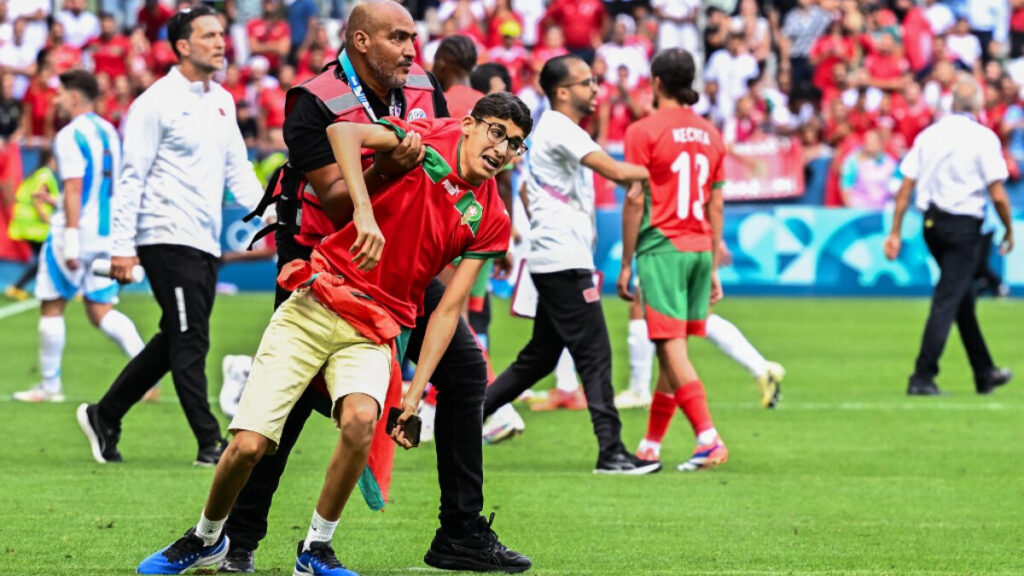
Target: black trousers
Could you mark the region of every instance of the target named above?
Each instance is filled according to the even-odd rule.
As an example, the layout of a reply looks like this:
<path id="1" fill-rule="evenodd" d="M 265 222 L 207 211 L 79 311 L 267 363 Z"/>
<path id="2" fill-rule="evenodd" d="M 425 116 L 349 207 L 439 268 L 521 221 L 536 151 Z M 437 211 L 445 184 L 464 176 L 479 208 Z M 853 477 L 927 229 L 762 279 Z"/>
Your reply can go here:
<path id="1" fill-rule="evenodd" d="M 484 412 L 486 418 L 503 405 L 512 401 L 555 369 L 563 348 L 568 348 L 580 375 L 600 453 L 602 457 L 625 451 L 621 438 L 621 423 L 614 402 L 611 362 L 612 356 L 609 338 L 598 291 L 593 282 L 592 271 L 579 269 L 540 274 L 530 273 L 539 295 L 537 310 L 531 338 L 513 363 L 487 389 Z"/>
<path id="2" fill-rule="evenodd" d="M 939 372 L 938 362 L 955 321 L 976 378 L 993 368 L 994 364 L 981 332 L 976 315 L 976 300 L 971 285 L 982 253 L 981 220 L 966 216 L 947 214 L 933 209 L 926 212 L 924 236 L 927 246 L 940 268 L 940 277 L 934 291 L 919 353 L 911 379 L 917 381 L 931 381 Z"/>
<path id="3" fill-rule="evenodd" d="M 138 247 L 138 257 L 149 278 L 152 291 L 162 311 L 158 331 L 139 354 L 128 363 L 98 404 L 99 416 L 117 429 L 124 416 L 167 372 L 171 373 L 176 393 L 200 448 L 216 444 L 222 437 L 219 424 L 210 409 L 205 371 L 206 356 L 209 348 L 209 319 L 213 308 L 217 275 L 217 259 L 212 255 L 190 247 L 177 245 L 152 245 Z"/>
<path id="4" fill-rule="evenodd" d="M 461 321 L 431 380 L 438 391 L 435 419 L 435 443 L 441 499 L 439 519 L 447 533 L 457 536 L 476 529 L 483 506 L 482 408 L 487 379 L 486 363 L 466 323 Z M 277 453 L 266 456 L 257 464 L 239 495 L 225 525 L 225 531 L 235 549 L 255 550 L 267 531 L 267 520 L 273 497 L 286 466 L 288 457 L 313 409 L 316 390 L 308 389 L 296 404 L 286 420 Z M 428 318 L 438 304 L 444 291 L 443 283 L 435 279 L 425 293 L 424 312 L 410 338 L 405 356 L 414 361 L 418 359 Z M 277 234 L 278 268 L 294 259 L 309 259 L 310 249 L 296 244 L 289 235 Z M 288 298 L 289 293 L 278 288 L 275 308 Z"/>

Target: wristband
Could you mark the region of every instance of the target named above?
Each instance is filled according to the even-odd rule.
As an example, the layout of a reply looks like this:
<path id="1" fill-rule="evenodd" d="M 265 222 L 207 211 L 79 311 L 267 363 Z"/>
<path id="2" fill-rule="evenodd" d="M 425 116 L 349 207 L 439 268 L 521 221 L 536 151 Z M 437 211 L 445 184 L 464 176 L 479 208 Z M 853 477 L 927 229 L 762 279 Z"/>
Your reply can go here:
<path id="1" fill-rule="evenodd" d="M 68 228 L 64 230 L 63 239 L 63 257 L 65 261 L 78 259 L 80 255 L 79 230 L 76 228 Z"/>

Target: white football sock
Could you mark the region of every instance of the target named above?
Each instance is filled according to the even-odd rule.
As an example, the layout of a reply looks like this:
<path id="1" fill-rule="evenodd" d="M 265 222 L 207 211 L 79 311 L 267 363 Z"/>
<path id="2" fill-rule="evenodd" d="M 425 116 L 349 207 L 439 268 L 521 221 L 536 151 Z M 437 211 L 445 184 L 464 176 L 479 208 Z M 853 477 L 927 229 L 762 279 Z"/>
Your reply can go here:
<path id="1" fill-rule="evenodd" d="M 574 363 L 567 349 L 563 350 L 555 371 L 557 389 L 569 393 L 575 393 L 579 386 Z"/>
<path id="2" fill-rule="evenodd" d="M 205 509 L 199 521 L 196 526 L 196 535 L 203 540 L 205 546 L 211 546 L 217 542 L 220 537 L 226 518 L 218 521 L 211 520 L 205 517 Z"/>
<path id="3" fill-rule="evenodd" d="M 736 326 L 718 315 L 712 314 L 706 321 L 706 338 L 722 351 L 749 371 L 752 376 L 757 377 L 764 373 L 767 367 L 765 359 L 744 336 Z"/>
<path id="4" fill-rule="evenodd" d="M 144 344 L 132 321 L 128 317 L 116 310 L 112 309 L 103 317 L 99 324 L 100 330 L 121 347 L 124 353 L 133 358 L 143 350 Z"/>
<path id="5" fill-rule="evenodd" d="M 308 550 L 311 543 L 316 542 L 330 542 L 337 526 L 339 522 L 335 521 L 331 522 L 324 519 L 315 511 L 312 518 L 310 527 L 305 540 L 304 549 Z"/>
<path id="6" fill-rule="evenodd" d="M 47 392 L 54 393 L 60 392 L 62 388 L 61 377 L 61 361 L 66 339 L 66 330 L 63 316 L 41 316 L 39 322 L 38 327 L 40 338 L 40 365 L 43 378 L 43 387 Z"/>
<path id="7" fill-rule="evenodd" d="M 697 443 L 700 445 L 705 445 L 714 442 L 714 441 L 718 435 L 716 429 L 712 427 L 699 433 L 697 437 Z"/>
<path id="8" fill-rule="evenodd" d="M 652 441 L 645 438 L 641 440 L 638 449 L 638 453 L 643 452 L 649 450 L 653 451 L 655 455 L 660 457 L 660 453 L 661 443 Z"/>
<path id="9" fill-rule="evenodd" d="M 654 345 L 649 338 L 646 320 L 642 319 L 629 320 L 627 341 L 629 350 L 630 368 L 630 389 L 639 396 L 651 395 L 650 385 L 652 376 Z"/>

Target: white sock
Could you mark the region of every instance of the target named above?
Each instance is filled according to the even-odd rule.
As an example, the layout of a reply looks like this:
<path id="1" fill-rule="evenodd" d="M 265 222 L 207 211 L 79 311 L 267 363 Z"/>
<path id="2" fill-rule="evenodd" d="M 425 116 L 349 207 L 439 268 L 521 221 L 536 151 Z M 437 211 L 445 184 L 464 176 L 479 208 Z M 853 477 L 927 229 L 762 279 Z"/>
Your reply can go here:
<path id="1" fill-rule="evenodd" d="M 314 510 L 310 527 L 305 540 L 304 549 L 308 550 L 311 543 L 316 542 L 330 542 L 337 526 L 339 522 L 335 521 L 331 522 L 324 519 Z"/>
<path id="2" fill-rule="evenodd" d="M 196 535 L 203 540 L 205 546 L 211 546 L 217 542 L 220 537 L 226 518 L 218 521 L 209 520 L 205 515 L 205 509 L 199 521 L 196 526 Z"/>
<path id="3" fill-rule="evenodd" d="M 39 321 L 38 327 L 40 338 L 40 366 L 43 379 L 43 388 L 48 392 L 55 393 L 62 390 L 61 376 L 61 361 L 66 339 L 66 330 L 63 316 L 42 316 Z"/>
<path id="4" fill-rule="evenodd" d="M 99 325 L 100 330 L 121 347 L 125 354 L 133 358 L 143 349 L 144 344 L 132 321 L 125 315 L 116 310 L 112 309 L 104 316 Z"/>
<path id="5" fill-rule="evenodd" d="M 563 349 L 562 354 L 556 367 L 555 373 L 556 379 L 556 388 L 564 392 L 575 393 L 579 386 L 574 363 L 567 349 Z"/>
<path id="6" fill-rule="evenodd" d="M 638 453 L 644 451 L 649 450 L 653 451 L 656 456 L 660 456 L 661 443 L 648 440 L 645 438 L 641 440 L 638 449 Z"/>
<path id="7" fill-rule="evenodd" d="M 629 320 L 627 341 L 629 350 L 630 370 L 630 390 L 640 396 L 651 395 L 650 386 L 652 375 L 654 344 L 649 339 L 646 319 Z"/>
<path id="8" fill-rule="evenodd" d="M 706 338 L 722 351 L 749 371 L 752 376 L 759 377 L 767 368 L 766 360 L 744 336 L 736 326 L 718 315 L 712 314 L 706 322 Z"/>
<path id="9" fill-rule="evenodd" d="M 716 438 L 718 436 L 716 428 L 710 428 L 699 433 L 697 437 L 697 443 L 700 445 L 704 445 L 712 443 Z"/>

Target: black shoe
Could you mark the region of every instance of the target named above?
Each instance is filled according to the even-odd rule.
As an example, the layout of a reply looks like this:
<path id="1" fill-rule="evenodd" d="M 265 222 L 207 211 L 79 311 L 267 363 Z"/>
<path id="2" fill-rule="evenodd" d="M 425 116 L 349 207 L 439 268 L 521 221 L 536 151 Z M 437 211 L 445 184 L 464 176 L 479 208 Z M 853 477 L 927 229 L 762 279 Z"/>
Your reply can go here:
<path id="1" fill-rule="evenodd" d="M 116 428 L 106 425 L 99 416 L 97 405 L 81 404 L 76 411 L 76 417 L 80 427 L 89 442 L 94 459 L 99 463 L 122 462 L 123 458 L 116 448 L 121 432 Z"/>
<path id="2" fill-rule="evenodd" d="M 227 573 L 251 573 L 255 572 L 255 568 L 253 555 L 253 551 L 245 549 L 241 547 L 232 547 L 218 566 L 218 572 Z"/>
<path id="3" fill-rule="evenodd" d="M 595 467 L 594 474 L 637 475 L 643 475 L 653 473 L 661 470 L 662 464 L 658 461 L 643 460 L 625 452 L 621 452 L 607 457 L 600 457 Z"/>
<path id="4" fill-rule="evenodd" d="M 496 572 L 515 573 L 527 571 L 533 565 L 529 558 L 508 548 L 500 542 L 498 535 L 490 528 L 494 518 L 493 512 L 487 521 L 480 519 L 480 530 L 458 539 L 450 537 L 442 527 L 438 529 L 428 551 L 424 557 L 424 562 L 431 567 L 446 570 L 460 570 L 480 572 Z"/>
<path id="5" fill-rule="evenodd" d="M 993 367 L 984 375 L 975 379 L 977 393 L 981 395 L 985 395 L 989 394 L 997 388 L 1009 382 L 1012 378 L 1012 371 L 1007 368 L 1003 368 Z"/>
<path id="6" fill-rule="evenodd" d="M 944 394 L 932 380 L 920 380 L 910 379 L 907 390 L 907 394 L 911 396 L 937 396 Z"/>
<path id="7" fill-rule="evenodd" d="M 194 463 L 195 466 L 206 467 L 213 467 L 217 465 L 223 452 L 227 445 L 225 439 L 220 439 L 214 444 L 200 448 Z"/>

